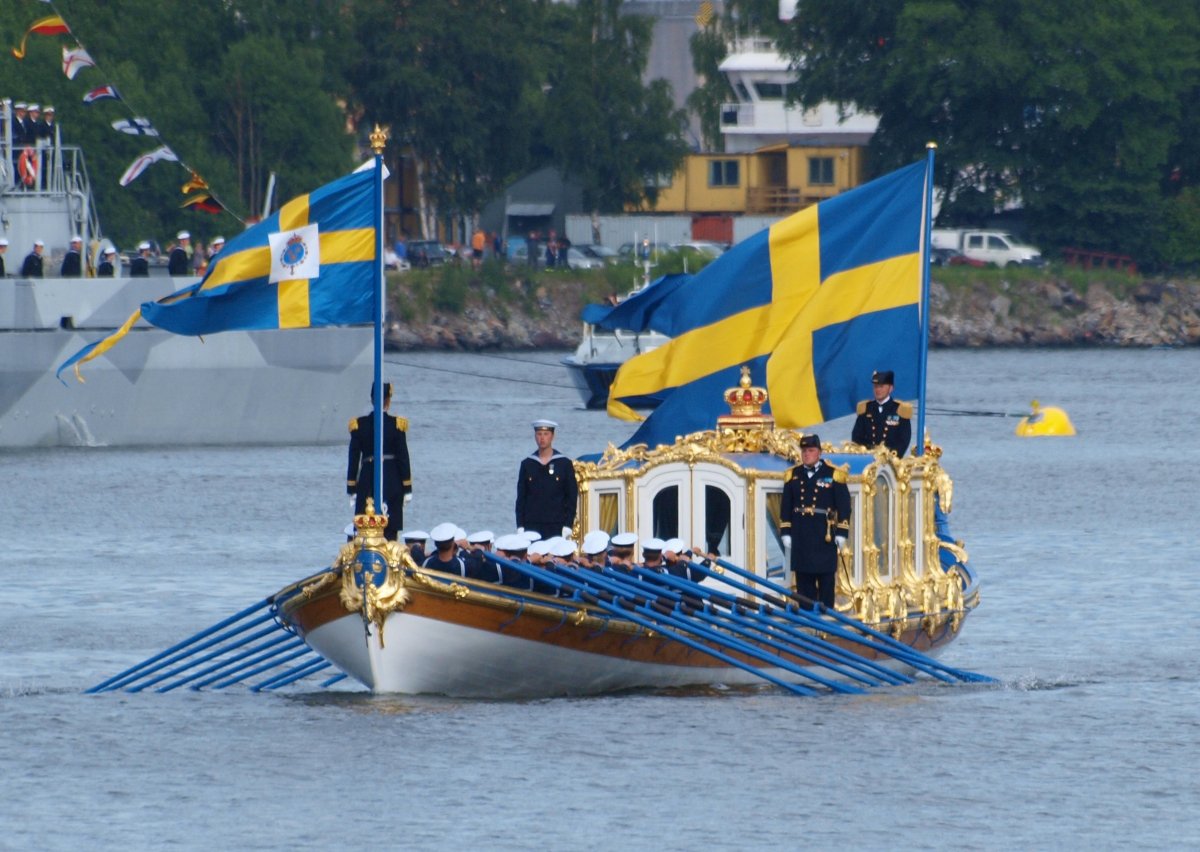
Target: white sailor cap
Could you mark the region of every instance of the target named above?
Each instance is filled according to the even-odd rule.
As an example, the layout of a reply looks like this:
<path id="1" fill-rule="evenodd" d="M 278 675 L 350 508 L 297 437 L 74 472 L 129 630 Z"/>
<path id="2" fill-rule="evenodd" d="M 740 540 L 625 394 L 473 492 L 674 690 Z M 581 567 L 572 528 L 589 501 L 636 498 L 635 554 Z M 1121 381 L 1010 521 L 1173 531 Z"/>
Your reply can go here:
<path id="1" fill-rule="evenodd" d="M 495 537 L 493 532 L 489 530 L 482 530 L 470 534 L 466 539 L 470 544 L 477 544 L 492 543 Z"/>
<path id="2" fill-rule="evenodd" d="M 226 241 L 223 236 L 218 236 L 213 238 L 210 244 L 212 246 L 223 245 Z"/>
<path id="3" fill-rule="evenodd" d="M 2 246 L 6 247 L 9 245 L 9 241 L 5 238 L 0 238 L 0 246 Z"/>
<path id="4" fill-rule="evenodd" d="M 466 531 L 462 528 L 456 525 L 454 539 L 457 540 L 464 540 L 468 537 Z"/>
<path id="5" fill-rule="evenodd" d="M 52 113 L 56 112 L 55 106 L 49 105 L 44 108 L 43 112 L 48 113 Z"/>
<path id="6" fill-rule="evenodd" d="M 137 249 L 140 251 L 145 250 L 149 250 L 151 246 L 148 241 L 143 241 L 138 244 Z"/>
<path id="7" fill-rule="evenodd" d="M 36 247 L 44 247 L 45 245 L 44 241 L 40 239 L 35 239 L 33 245 Z"/>
<path id="8" fill-rule="evenodd" d="M 177 239 L 181 240 L 190 239 L 190 234 L 187 230 L 182 230 L 177 233 Z"/>
<path id="9" fill-rule="evenodd" d="M 82 236 L 76 234 L 71 237 L 69 242 L 73 243 L 78 242 L 82 243 Z"/>
<path id="10" fill-rule="evenodd" d="M 527 550 L 530 555 L 545 555 L 550 553 L 551 547 L 549 540 L 545 541 L 536 541 L 529 544 Z"/>
<path id="11" fill-rule="evenodd" d="M 40 111 L 40 106 L 36 103 L 30 103 L 27 107 L 28 111 Z"/>
<path id="12" fill-rule="evenodd" d="M 582 552 L 587 555 L 591 556 L 601 554 L 607 550 L 609 543 L 609 535 L 605 532 L 601 530 L 593 530 L 584 537 L 582 545 Z"/>
<path id="13" fill-rule="evenodd" d="M 447 542 L 455 540 L 457 531 L 457 527 L 451 523 L 443 523 L 433 527 L 429 535 L 435 543 Z"/>
<path id="14" fill-rule="evenodd" d="M 528 540 L 521 535 L 517 534 L 508 534 L 498 538 L 495 542 L 495 546 L 497 550 L 516 553 L 526 551 L 529 544 Z"/>
<path id="15" fill-rule="evenodd" d="M 13 106 L 13 110 L 26 110 L 28 105 L 24 102 L 16 102 Z"/>
<path id="16" fill-rule="evenodd" d="M 107 256 L 114 255 L 118 253 L 116 247 L 109 246 L 103 251 L 103 255 Z"/>
<path id="17" fill-rule="evenodd" d="M 553 556 L 567 558 L 575 556 L 576 552 L 576 546 L 573 541 L 563 538 L 559 538 L 552 546 L 550 552 Z"/>
<path id="18" fill-rule="evenodd" d="M 676 553 L 683 553 L 686 549 L 686 544 L 682 539 L 677 537 L 668 539 L 664 542 L 664 550 Z"/>
<path id="19" fill-rule="evenodd" d="M 540 540 L 542 537 L 539 532 L 532 530 L 523 530 L 517 534 L 524 538 L 527 543 L 531 543 Z"/>
<path id="20" fill-rule="evenodd" d="M 400 534 L 400 537 L 407 542 L 425 542 L 429 537 L 429 533 L 422 530 L 413 530 L 411 531 L 405 531 Z"/>
<path id="21" fill-rule="evenodd" d="M 644 551 L 662 552 L 665 548 L 665 543 L 661 538 L 653 537 L 643 541 L 642 550 Z"/>
<path id="22" fill-rule="evenodd" d="M 552 431 L 556 430 L 558 425 L 556 422 L 546 419 L 539 419 L 532 422 L 532 426 L 534 430 L 547 429 Z"/>
<path id="23" fill-rule="evenodd" d="M 631 532 L 621 532 L 611 537 L 611 544 L 616 547 L 631 547 L 636 544 L 637 540 L 636 534 Z"/>

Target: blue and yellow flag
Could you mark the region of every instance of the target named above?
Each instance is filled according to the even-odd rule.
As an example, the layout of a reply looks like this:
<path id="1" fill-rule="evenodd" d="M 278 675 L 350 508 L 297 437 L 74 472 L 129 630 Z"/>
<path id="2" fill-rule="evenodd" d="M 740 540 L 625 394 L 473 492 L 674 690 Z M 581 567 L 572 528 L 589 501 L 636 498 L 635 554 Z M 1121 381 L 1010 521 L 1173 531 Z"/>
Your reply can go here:
<path id="1" fill-rule="evenodd" d="M 657 306 L 677 331 L 671 343 L 631 359 L 619 371 L 610 390 L 608 412 L 617 418 L 640 419 L 621 399 L 666 393 L 665 399 L 625 445 L 672 443 L 676 436 L 714 427 L 716 417 L 727 409 L 721 393 L 738 384 L 741 366 L 750 365 L 753 380 L 769 388 L 770 408 L 780 426 L 798 429 L 851 413 L 858 400 L 871 396 L 871 372 L 885 368 L 895 371 L 897 396 L 911 396 L 916 392 L 920 357 L 921 260 L 924 236 L 926 164 L 921 161 L 793 215 L 741 243 L 703 269 L 671 299 Z"/>
<path id="2" fill-rule="evenodd" d="M 275 214 L 230 240 L 213 260 L 201 281 L 154 302 L 144 303 L 119 330 L 85 347 L 62 364 L 56 372 L 88 362 L 109 350 L 141 319 L 179 335 L 204 335 L 223 331 L 300 328 L 373 322 L 373 292 L 378 282 L 375 223 L 375 170 L 358 171 L 287 203 Z"/>

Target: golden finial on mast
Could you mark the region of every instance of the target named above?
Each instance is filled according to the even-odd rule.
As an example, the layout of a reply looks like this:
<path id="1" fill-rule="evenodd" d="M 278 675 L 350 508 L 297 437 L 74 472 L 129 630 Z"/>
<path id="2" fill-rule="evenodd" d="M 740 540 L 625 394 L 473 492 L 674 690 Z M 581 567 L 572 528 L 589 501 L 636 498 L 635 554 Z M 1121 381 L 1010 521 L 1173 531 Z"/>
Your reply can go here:
<path id="1" fill-rule="evenodd" d="M 384 127 L 376 123 L 373 130 L 369 135 L 369 142 L 372 149 L 376 155 L 382 155 L 385 146 L 389 135 L 388 130 Z"/>

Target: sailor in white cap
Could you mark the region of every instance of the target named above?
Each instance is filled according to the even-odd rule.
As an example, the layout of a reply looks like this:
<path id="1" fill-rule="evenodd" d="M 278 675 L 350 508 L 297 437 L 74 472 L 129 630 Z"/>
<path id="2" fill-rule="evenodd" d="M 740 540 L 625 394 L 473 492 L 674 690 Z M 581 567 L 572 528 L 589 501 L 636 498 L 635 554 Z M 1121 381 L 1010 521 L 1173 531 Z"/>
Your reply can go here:
<path id="1" fill-rule="evenodd" d="M 415 563 L 419 565 L 423 562 L 426 556 L 426 543 L 429 538 L 429 533 L 423 530 L 411 530 L 400 533 L 400 538 L 408 549 L 411 556 Z"/>
<path id="2" fill-rule="evenodd" d="M 20 148 L 24 147 L 30 143 L 26 135 L 25 122 L 27 111 L 27 103 L 19 101 L 13 104 L 12 125 L 12 142 L 14 150 Z"/>
<path id="3" fill-rule="evenodd" d="M 476 579 L 497 583 L 501 582 L 502 576 L 498 564 L 486 558 L 484 554 L 491 551 L 495 537 L 493 532 L 489 530 L 480 530 L 472 533 L 466 537 L 467 546 L 461 554 L 466 564 L 467 576 Z"/>
<path id="4" fill-rule="evenodd" d="M 4 255 L 7 251 L 9 244 L 9 242 L 7 238 L 0 237 L 0 278 L 4 278 L 6 275 Z"/>
<path id="5" fill-rule="evenodd" d="M 602 530 L 593 530 L 584 537 L 581 548 L 582 552 L 581 563 L 586 567 L 601 569 L 608 565 L 607 554 L 610 538 L 608 534 Z"/>
<path id="6" fill-rule="evenodd" d="M 69 249 L 64 256 L 60 270 L 60 277 L 66 278 L 71 277 L 77 278 L 82 276 L 82 258 L 81 254 L 82 244 L 82 236 L 74 235 L 70 238 Z"/>
<path id="7" fill-rule="evenodd" d="M 210 243 L 209 254 L 210 259 L 215 257 L 224 247 L 226 241 L 223 236 L 215 236 Z"/>
<path id="8" fill-rule="evenodd" d="M 130 277 L 149 277 L 149 261 L 151 246 L 149 241 L 142 241 L 137 245 L 138 255 L 132 259 L 130 266 Z"/>
<path id="9" fill-rule="evenodd" d="M 661 572 L 665 570 L 665 565 L 663 560 L 662 553 L 665 548 L 665 543 L 662 539 L 655 537 L 651 537 L 643 542 L 642 549 L 642 566 L 648 569 Z"/>
<path id="10" fill-rule="evenodd" d="M 525 541 L 527 545 L 542 539 L 542 534 L 533 529 L 527 530 L 521 529 L 516 534 L 522 537 Z"/>
<path id="11" fill-rule="evenodd" d="M 168 273 L 172 276 L 182 276 L 188 274 L 189 260 L 190 232 L 184 230 L 178 232 L 177 237 L 178 243 L 170 252 L 168 263 Z"/>
<path id="12" fill-rule="evenodd" d="M 634 548 L 637 542 L 637 534 L 630 532 L 620 532 L 612 537 L 609 555 L 609 563 L 611 567 L 628 571 L 633 562 Z"/>
<path id="13" fill-rule="evenodd" d="M 522 535 L 515 533 L 499 537 L 495 543 L 495 549 L 502 558 L 512 562 L 523 563 L 527 561 L 527 552 L 530 542 Z M 504 585 L 524 590 L 532 589 L 532 585 L 528 575 L 508 566 L 501 566 L 502 578 Z"/>
<path id="14" fill-rule="evenodd" d="M 108 246 L 102 253 L 102 259 L 97 268 L 97 277 L 115 277 L 116 271 L 115 272 L 117 254 L 117 250 L 112 246 Z"/>
<path id="15" fill-rule="evenodd" d="M 43 264 L 44 242 L 38 238 L 34 242 L 32 251 L 25 257 L 21 270 L 20 277 L 25 278 L 43 278 Z"/>
<path id="16" fill-rule="evenodd" d="M 532 423 L 537 449 L 521 461 L 517 483 L 516 520 L 519 530 L 531 529 L 539 532 L 544 538 L 560 534 L 569 538 L 575 520 L 578 498 L 578 488 L 572 460 L 554 449 L 552 445 L 557 424 L 552 421 L 539 419 Z"/>
<path id="17" fill-rule="evenodd" d="M 463 577 L 467 576 L 465 560 L 458 553 L 458 547 L 455 536 L 459 529 L 452 523 L 443 523 L 434 527 L 430 532 L 430 537 L 434 543 L 436 551 L 428 556 L 422 564 L 423 568 L 455 574 Z"/>

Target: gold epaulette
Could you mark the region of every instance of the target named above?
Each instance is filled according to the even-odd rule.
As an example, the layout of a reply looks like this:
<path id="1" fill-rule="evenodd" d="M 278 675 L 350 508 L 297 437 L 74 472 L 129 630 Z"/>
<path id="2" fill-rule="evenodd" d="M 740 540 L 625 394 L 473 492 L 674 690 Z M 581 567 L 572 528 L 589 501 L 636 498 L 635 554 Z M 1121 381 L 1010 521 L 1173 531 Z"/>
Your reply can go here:
<path id="1" fill-rule="evenodd" d="M 785 484 L 790 481 L 793 477 L 793 473 L 796 468 L 793 466 L 786 471 L 785 476 L 784 482 Z"/>
<path id="2" fill-rule="evenodd" d="M 352 418 L 349 422 L 348 428 L 351 433 L 357 430 L 358 426 L 358 418 Z"/>
<path id="3" fill-rule="evenodd" d="M 406 432 L 409 424 L 408 418 L 400 416 L 396 416 L 395 418 L 397 426 L 401 432 Z"/>
<path id="4" fill-rule="evenodd" d="M 833 478 L 835 482 L 844 483 L 842 484 L 848 483 L 848 474 L 846 470 L 837 466 L 833 466 Z"/>
<path id="5" fill-rule="evenodd" d="M 867 410 L 868 400 L 863 400 L 858 403 L 856 409 L 856 413 L 859 415 L 865 414 Z"/>
<path id="6" fill-rule="evenodd" d="M 902 418 L 907 419 L 911 419 L 913 412 L 913 405 L 909 402 L 898 401 L 898 415 Z"/>

